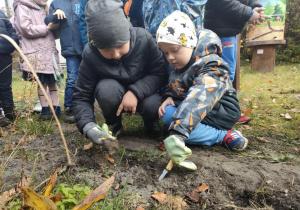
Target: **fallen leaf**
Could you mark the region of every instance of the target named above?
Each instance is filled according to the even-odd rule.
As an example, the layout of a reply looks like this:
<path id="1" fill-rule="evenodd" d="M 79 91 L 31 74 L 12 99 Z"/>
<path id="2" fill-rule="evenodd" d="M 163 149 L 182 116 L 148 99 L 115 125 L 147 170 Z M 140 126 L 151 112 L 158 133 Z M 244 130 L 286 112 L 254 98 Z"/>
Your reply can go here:
<path id="1" fill-rule="evenodd" d="M 117 183 L 114 189 L 117 190 L 119 189 L 119 183 Z"/>
<path id="2" fill-rule="evenodd" d="M 198 203 L 200 198 L 199 193 L 195 191 L 191 191 L 193 192 L 188 192 L 187 194 L 188 198 L 194 202 Z"/>
<path id="3" fill-rule="evenodd" d="M 267 180 L 266 182 L 268 185 L 272 183 L 272 180 Z"/>
<path id="4" fill-rule="evenodd" d="M 61 192 L 51 198 L 50 199 L 56 204 L 61 200 L 64 198 L 63 192 L 62 194 Z"/>
<path id="5" fill-rule="evenodd" d="M 168 201 L 166 200 L 168 196 L 165 194 L 161 192 L 156 192 L 158 193 L 154 193 L 154 194 L 150 196 L 152 197 L 157 200 L 158 200 L 158 202 L 162 204 Z"/>
<path id="6" fill-rule="evenodd" d="M 272 83 L 272 81 L 270 80 L 267 82 Z"/>
<path id="7" fill-rule="evenodd" d="M 299 152 L 300 154 L 300 148 L 294 148 L 296 152 Z"/>
<path id="8" fill-rule="evenodd" d="M 94 203 L 100 200 L 105 198 L 115 179 L 115 176 L 113 176 L 107 180 L 94 190 L 88 195 L 71 210 L 83 210 L 87 209 Z"/>
<path id="9" fill-rule="evenodd" d="M 257 137 L 257 139 L 261 141 L 266 142 L 268 143 L 269 141 L 263 137 Z"/>
<path id="10" fill-rule="evenodd" d="M 84 145 L 83 150 L 89 150 L 93 145 L 92 141 L 91 143 L 90 143 L 86 145 Z"/>
<path id="11" fill-rule="evenodd" d="M 275 103 L 276 101 L 276 99 L 273 99 L 272 102 Z"/>
<path id="12" fill-rule="evenodd" d="M 277 128 L 278 126 L 275 124 L 273 124 L 269 126 Z"/>
<path id="13" fill-rule="evenodd" d="M 158 142 L 160 143 L 156 144 L 156 148 L 157 146 L 160 150 L 165 151 L 166 150 L 165 146 L 163 142 Z"/>
<path id="14" fill-rule="evenodd" d="M 43 195 L 50 198 L 51 196 L 52 198 L 52 191 L 55 186 L 57 178 L 57 174 L 58 168 L 56 168 L 54 172 L 53 172 L 49 181 L 42 193 L 42 195 Z"/>
<path id="15" fill-rule="evenodd" d="M 295 95 L 296 99 L 299 100 L 300 100 L 300 95 Z"/>
<path id="16" fill-rule="evenodd" d="M 243 98 L 243 101 L 248 102 L 249 102 L 249 99 L 247 98 Z"/>
<path id="17" fill-rule="evenodd" d="M 286 113 L 285 115 L 285 119 L 289 120 L 293 118 L 288 114 L 290 113 Z"/>
<path id="18" fill-rule="evenodd" d="M 202 184 L 197 188 L 196 187 L 196 192 L 204 192 L 209 189 L 209 186 L 204 183 L 200 183 Z"/>
<path id="19" fill-rule="evenodd" d="M 24 195 L 24 201 L 25 205 L 29 206 L 35 209 L 48 210 L 57 210 L 57 207 L 53 201 L 49 198 L 42 195 L 37 194 L 35 191 L 28 187 L 23 187 L 19 188 L 21 189 Z"/>
<path id="20" fill-rule="evenodd" d="M 29 178 L 23 177 L 21 181 L 19 183 L 17 187 L 17 192 L 21 192 L 20 187 L 28 187 L 30 184 L 32 180 L 33 179 Z"/>
<path id="21" fill-rule="evenodd" d="M 167 201 L 169 205 L 172 209 L 181 210 L 185 208 L 185 206 L 186 208 L 188 204 L 184 201 L 182 197 L 178 196 L 167 196 Z"/>
<path id="22" fill-rule="evenodd" d="M 250 130 L 252 130 L 252 127 L 248 125 L 243 125 L 244 128 Z"/>
<path id="23" fill-rule="evenodd" d="M 251 110 L 245 110 L 244 113 L 246 115 L 252 114 L 253 112 L 253 110 L 249 109 Z"/>
<path id="24" fill-rule="evenodd" d="M 299 113 L 300 111 L 300 109 L 296 108 L 292 108 L 294 109 L 292 109 L 290 110 L 296 113 Z"/>
<path id="25" fill-rule="evenodd" d="M 15 196 L 16 192 L 15 188 L 13 188 L 8 191 L 3 192 L 2 196 L 1 194 L 0 197 L 0 205 L 2 201 L 3 204 L 4 203 L 8 202 L 9 201 Z"/>
<path id="26" fill-rule="evenodd" d="M 113 164 L 115 163 L 114 159 L 108 155 L 106 157 L 109 162 Z"/>
<path id="27" fill-rule="evenodd" d="M 135 209 L 138 210 L 146 210 L 141 206 L 139 206 Z"/>

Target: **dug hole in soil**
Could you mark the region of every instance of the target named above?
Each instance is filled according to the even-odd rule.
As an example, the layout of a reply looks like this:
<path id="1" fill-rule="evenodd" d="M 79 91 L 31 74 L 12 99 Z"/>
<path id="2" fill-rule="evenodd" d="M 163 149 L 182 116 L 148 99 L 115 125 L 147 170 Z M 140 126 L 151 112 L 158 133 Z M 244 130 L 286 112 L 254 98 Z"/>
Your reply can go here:
<path id="1" fill-rule="evenodd" d="M 63 129 L 70 153 L 72 161 L 77 166 L 71 173 L 70 177 L 77 182 L 82 183 L 83 181 L 90 186 L 97 186 L 104 182 L 103 174 L 115 174 L 116 178 L 112 188 L 112 197 L 118 196 L 125 184 L 127 193 L 134 193 L 147 202 L 142 206 L 146 209 L 152 209 L 159 203 L 150 196 L 157 192 L 162 192 L 168 195 L 177 195 L 187 199 L 189 206 L 185 209 L 203 209 L 200 203 L 190 202 L 186 195 L 204 183 L 209 186 L 209 190 L 205 192 L 206 196 L 206 209 L 233 209 L 237 207 L 241 209 L 251 209 L 268 207 L 279 210 L 292 209 L 296 210 L 300 209 L 300 165 L 295 163 L 283 163 L 275 164 L 255 157 L 256 151 L 246 150 L 247 155 L 230 151 L 219 146 L 207 147 L 198 147 L 190 146 L 193 152 L 189 159 L 197 165 L 198 169 L 194 172 L 189 172 L 177 166 L 172 169 L 160 183 L 158 178 L 166 166 L 169 159 L 165 156 L 159 156 L 162 152 L 155 146 L 160 141 L 142 137 L 123 134 L 118 138 L 120 146 L 127 149 L 125 154 L 115 154 L 111 157 L 115 160 L 114 165 L 106 159 L 106 155 L 99 146 L 94 146 L 88 150 L 83 150 L 84 144 L 91 143 L 80 135 L 75 125 L 62 124 Z M 34 167 L 33 178 L 35 187 L 51 176 L 56 167 L 63 168 L 67 165 L 67 159 L 62 140 L 57 129 L 57 133 L 43 137 L 29 140 L 25 144 L 26 158 L 24 162 L 21 155 L 13 155 L 5 167 L 2 174 L 2 192 L 16 186 L 20 179 L 20 175 L 23 167 L 25 176 L 30 177 Z M 147 160 L 137 161 L 135 157 L 128 155 L 137 152 L 148 150 L 150 156 Z M 16 145 L 21 136 L 13 135 L 11 144 Z M 1 146 L 7 145 L 8 136 L 0 138 Z M 114 186 L 118 183 L 120 187 L 116 190 Z M 158 151 L 156 155 L 152 155 L 154 151 Z M 58 175 L 58 183 L 62 176 Z M 2 153 L 1 162 L 3 157 Z"/>

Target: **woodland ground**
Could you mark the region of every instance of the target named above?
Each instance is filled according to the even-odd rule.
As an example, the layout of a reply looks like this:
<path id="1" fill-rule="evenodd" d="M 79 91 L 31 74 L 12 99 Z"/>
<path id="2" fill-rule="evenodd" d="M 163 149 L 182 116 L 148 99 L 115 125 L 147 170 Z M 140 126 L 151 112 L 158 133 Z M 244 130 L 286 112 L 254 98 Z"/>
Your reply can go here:
<path id="1" fill-rule="evenodd" d="M 146 136 L 140 116 L 124 117 L 124 131 L 119 138 L 120 149 L 112 156 L 114 164 L 108 161 L 105 154 L 98 145 L 86 150 L 82 148 L 89 143 L 78 131 L 75 125 L 63 123 L 63 115 L 60 120 L 70 153 L 72 162 L 77 166 L 66 170 L 67 159 L 64 147 L 55 122 L 40 121 L 37 114 L 25 112 L 14 127 L 4 127 L 0 139 L 1 152 L 0 161 L 5 157 L 5 167 L 1 174 L 2 180 L 1 193 L 16 186 L 21 176 L 32 177 L 31 187 L 39 191 L 46 185 L 40 185 L 43 181 L 50 177 L 55 168 L 59 167 L 58 183 L 66 183 L 72 186 L 79 184 L 89 186 L 92 190 L 103 183 L 105 178 L 115 174 L 116 179 L 105 202 L 111 202 L 122 193 L 122 205 L 110 209 L 136 209 L 139 205 L 146 209 L 178 209 L 172 203 L 160 204 L 150 196 L 157 192 L 162 192 L 168 195 L 179 196 L 187 200 L 189 204 L 185 209 L 274 209 L 279 210 L 292 209 L 296 210 L 300 209 L 300 115 L 300 64 L 290 64 L 277 66 L 274 73 L 260 73 L 251 71 L 249 67 L 242 67 L 241 88 L 239 92 L 239 99 L 243 113 L 248 115 L 253 119 L 246 125 L 237 125 L 233 128 L 239 130 L 249 139 L 249 147 L 244 152 L 232 152 L 218 145 L 210 147 L 198 147 L 190 146 L 193 152 L 190 158 L 197 166 L 198 170 L 194 172 L 188 172 L 176 166 L 170 171 L 162 181 L 158 183 L 158 178 L 168 163 L 166 152 L 162 151 L 156 146 L 162 139 L 151 139 Z M 13 80 L 14 96 L 17 107 L 21 107 L 24 99 L 24 110 L 35 93 L 35 88 L 22 82 L 20 73 L 16 73 Z M 202 200 L 206 200 L 204 204 L 189 201 L 186 195 L 202 184 L 207 184 L 210 188 L 201 194 Z M 100 116 L 101 111 L 96 108 L 97 120 L 100 125 L 104 121 Z M 103 202 L 98 202 L 92 209 L 105 209 Z M 19 142 L 25 134 L 27 138 L 25 143 Z M 8 143 L 11 132 L 13 133 L 9 146 Z M 9 150 L 5 154 L 5 147 Z M 26 91 L 23 90 L 26 85 Z"/>

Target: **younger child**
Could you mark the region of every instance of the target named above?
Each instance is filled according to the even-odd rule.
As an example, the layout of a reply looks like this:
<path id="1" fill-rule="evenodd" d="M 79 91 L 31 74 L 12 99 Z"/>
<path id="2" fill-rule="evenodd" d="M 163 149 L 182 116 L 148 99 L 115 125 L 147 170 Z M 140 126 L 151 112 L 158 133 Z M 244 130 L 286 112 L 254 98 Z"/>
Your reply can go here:
<path id="1" fill-rule="evenodd" d="M 83 54 L 83 59 L 78 74 L 73 98 L 75 119 L 78 127 L 81 132 L 94 143 L 102 145 L 108 149 L 110 143 L 108 139 L 113 139 L 107 134 L 96 124 L 94 112 L 94 99 L 97 100 L 107 124 L 113 126 L 112 133 L 116 137 L 122 128 L 121 116 L 122 112 L 138 113 L 142 115 L 147 132 L 155 136 L 163 131 L 159 129 L 158 115 L 157 111 L 162 102 L 162 98 L 158 92 L 167 82 L 167 74 L 164 63 L 163 55 L 158 48 L 152 37 L 145 29 L 132 27 L 130 23 L 126 18 L 122 9 L 123 3 L 118 0 L 89 0 L 85 8 L 85 14 L 89 36 L 91 41 L 85 47 Z M 104 142 L 108 142 L 108 146 Z"/>
<path id="2" fill-rule="evenodd" d="M 15 0 L 13 6 L 14 6 L 15 18 L 14 22 L 17 33 L 20 40 L 20 47 L 29 60 L 33 68 L 36 72 L 45 90 L 48 88 L 49 94 L 51 98 L 53 107 L 54 107 L 57 117 L 59 117 L 61 113 L 59 102 L 58 88 L 56 82 L 56 74 L 61 75 L 61 69 L 59 62 L 58 52 L 55 45 L 55 39 L 53 34 L 50 30 L 51 26 L 46 26 L 44 22 L 46 15 L 45 9 L 47 2 L 43 0 Z M 50 119 L 52 116 L 47 100 L 39 86 L 38 87 L 38 94 L 42 107 L 42 111 L 40 115 L 40 119 Z M 30 81 L 34 78 L 30 71 L 29 67 L 24 60 L 21 60 L 21 64 L 23 72 L 23 78 Z"/>
<path id="3" fill-rule="evenodd" d="M 232 150 L 241 150 L 246 148 L 248 141 L 243 137 L 239 131 L 231 131 L 232 128 L 240 117 L 240 109 L 236 95 L 229 78 L 229 68 L 227 63 L 221 59 L 222 51 L 220 39 L 211 30 L 201 29 L 195 30 L 194 24 L 184 12 L 176 11 L 163 20 L 157 31 L 157 42 L 161 50 L 165 55 L 170 64 L 171 72 L 169 79 L 169 83 L 165 93 L 165 100 L 159 108 L 159 115 L 163 120 L 165 124 L 169 125 L 170 135 L 164 141 L 166 149 L 171 159 L 177 164 L 190 169 L 197 170 L 195 164 L 184 160 L 192 154 L 191 150 L 184 144 L 206 145 L 221 144 L 225 145 Z"/>

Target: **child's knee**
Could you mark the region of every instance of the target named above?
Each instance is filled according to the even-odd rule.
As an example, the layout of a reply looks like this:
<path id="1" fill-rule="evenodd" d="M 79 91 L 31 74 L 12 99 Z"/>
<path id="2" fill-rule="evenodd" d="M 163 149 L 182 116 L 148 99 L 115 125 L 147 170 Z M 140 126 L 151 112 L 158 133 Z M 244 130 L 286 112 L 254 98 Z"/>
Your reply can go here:
<path id="1" fill-rule="evenodd" d="M 171 105 L 169 105 L 165 107 L 165 112 L 166 112 L 162 117 L 162 119 L 165 125 L 166 124 L 168 126 L 170 125 L 172 121 L 172 117 L 175 112 L 177 108 Z"/>

